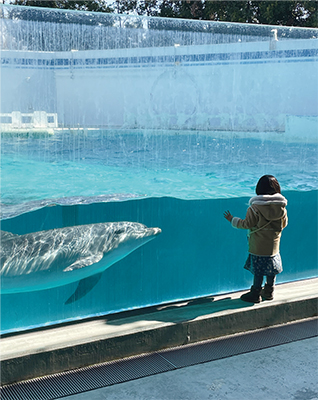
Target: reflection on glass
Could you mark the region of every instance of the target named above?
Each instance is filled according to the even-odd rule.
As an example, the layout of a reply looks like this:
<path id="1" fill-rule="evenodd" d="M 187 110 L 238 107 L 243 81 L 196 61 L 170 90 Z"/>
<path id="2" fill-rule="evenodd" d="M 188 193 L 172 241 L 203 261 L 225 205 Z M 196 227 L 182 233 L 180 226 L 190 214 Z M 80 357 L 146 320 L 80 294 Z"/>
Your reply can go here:
<path id="1" fill-rule="evenodd" d="M 289 224 L 282 240 L 281 250 L 285 268 L 280 282 L 317 276 L 317 228 L 315 224 L 317 208 L 317 142 L 318 30 L 216 22 L 179 20 L 67 11 L 2 5 L 1 60 L 1 215 L 2 243 L 4 251 L 2 290 L 2 332 L 8 332 L 174 301 L 244 289 L 250 286 L 250 277 L 241 272 L 245 259 L 246 235 L 229 232 L 223 217 L 223 210 L 234 209 L 243 216 L 256 181 L 265 173 L 276 176 L 288 201 Z M 127 221 L 128 226 L 160 227 L 163 233 L 155 240 L 126 256 L 141 239 L 125 242 L 109 253 L 98 250 L 112 228 Z M 128 232 L 112 236 L 113 240 L 132 236 Z M 15 293 L 4 292 L 10 280 Z M 113 253 L 115 264 L 106 261 Z M 20 287 L 32 291 L 15 290 Z"/>

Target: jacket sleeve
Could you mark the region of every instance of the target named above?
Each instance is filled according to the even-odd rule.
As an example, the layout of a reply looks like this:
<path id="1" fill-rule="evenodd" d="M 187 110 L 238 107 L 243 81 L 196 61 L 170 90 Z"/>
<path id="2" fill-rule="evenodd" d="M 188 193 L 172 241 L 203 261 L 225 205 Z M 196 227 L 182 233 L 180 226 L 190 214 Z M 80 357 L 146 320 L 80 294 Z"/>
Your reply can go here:
<path id="1" fill-rule="evenodd" d="M 256 226 L 258 222 L 259 218 L 256 212 L 254 211 L 252 207 L 248 207 L 247 213 L 245 219 L 241 219 L 237 217 L 233 217 L 231 224 L 234 228 L 241 229 L 250 229 Z"/>

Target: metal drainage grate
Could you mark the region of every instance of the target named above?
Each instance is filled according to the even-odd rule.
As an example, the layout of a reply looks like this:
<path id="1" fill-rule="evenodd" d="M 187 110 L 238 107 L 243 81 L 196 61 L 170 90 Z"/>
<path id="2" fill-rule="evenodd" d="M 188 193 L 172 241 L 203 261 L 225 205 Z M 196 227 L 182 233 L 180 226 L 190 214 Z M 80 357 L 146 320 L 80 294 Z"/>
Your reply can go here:
<path id="1" fill-rule="evenodd" d="M 4 386 L 0 393 L 1 400 L 51 400 L 112 385 L 168 371 L 176 369 L 171 364 L 157 353 L 154 353 L 145 355 L 127 358 L 122 360 L 109 362 L 75 370 L 38 378 L 10 385 Z"/>
<path id="2" fill-rule="evenodd" d="M 158 353 L 171 362 L 176 368 L 180 368 L 233 356 L 263 349 L 317 336 L 318 336 L 318 320 L 317 318 L 303 322 L 299 322 L 286 325 L 263 329 L 216 339 L 213 339 L 198 343 L 190 344 L 186 346 L 165 350 Z"/>
<path id="3" fill-rule="evenodd" d="M 217 339 L 213 339 L 202 342 L 144 355 L 132 357 L 66 372 L 5 386 L 0 389 L 0 399 L 5 400 L 52 400 L 140 378 L 174 370 L 180 368 L 233 356 L 313 337 L 318 336 L 318 318 L 255 331 L 247 333 L 234 335 Z"/>

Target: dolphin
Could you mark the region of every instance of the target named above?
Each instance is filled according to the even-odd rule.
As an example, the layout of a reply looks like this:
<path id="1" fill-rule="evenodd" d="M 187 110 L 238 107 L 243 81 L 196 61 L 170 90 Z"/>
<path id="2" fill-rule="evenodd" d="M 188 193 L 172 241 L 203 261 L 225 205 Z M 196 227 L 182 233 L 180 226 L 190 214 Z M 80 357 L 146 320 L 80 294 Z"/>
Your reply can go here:
<path id="1" fill-rule="evenodd" d="M 132 222 L 110 222 L 68 227 L 19 235 L 13 234 L 9 232 L 1 231 L 0 269 L 1 289 L 2 294 L 26 292 L 48 289 L 79 281 L 76 291 L 66 302 L 66 305 L 78 300 L 87 294 L 97 283 L 106 269 L 161 233 L 161 228 L 148 228 L 143 224 Z"/>

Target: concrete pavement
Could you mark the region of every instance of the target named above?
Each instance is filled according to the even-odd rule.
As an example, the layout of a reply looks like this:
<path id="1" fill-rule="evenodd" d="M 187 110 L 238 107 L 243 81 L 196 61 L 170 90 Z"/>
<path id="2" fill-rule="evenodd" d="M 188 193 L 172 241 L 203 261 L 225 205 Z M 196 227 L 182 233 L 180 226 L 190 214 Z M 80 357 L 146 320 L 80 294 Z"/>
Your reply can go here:
<path id="1" fill-rule="evenodd" d="M 196 400 L 318 400 L 318 339 L 315 337 L 257 351 L 176 370 L 83 393 L 65 397 L 68 400 Z"/>
<path id="2" fill-rule="evenodd" d="M 78 323 L 14 335 L 8 335 L 1 338 L 1 377 L 2 385 L 100 363 L 139 354 L 153 352 L 172 347 L 233 334 L 272 326 L 311 317 L 317 315 L 318 289 L 318 278 L 303 281 L 281 284 L 276 287 L 274 300 L 254 305 L 242 302 L 239 298 L 242 292 L 238 292 L 195 300 L 185 301 L 122 314 L 115 316 L 108 316 Z"/>

